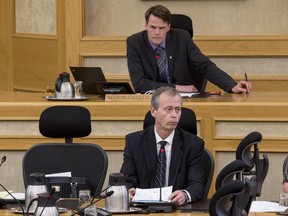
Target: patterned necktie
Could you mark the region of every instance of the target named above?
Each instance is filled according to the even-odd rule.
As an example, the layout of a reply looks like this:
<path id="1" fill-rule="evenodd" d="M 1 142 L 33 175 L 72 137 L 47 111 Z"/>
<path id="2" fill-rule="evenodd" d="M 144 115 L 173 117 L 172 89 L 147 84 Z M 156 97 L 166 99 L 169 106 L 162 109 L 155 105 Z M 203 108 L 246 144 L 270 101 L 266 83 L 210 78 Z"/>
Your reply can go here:
<path id="1" fill-rule="evenodd" d="M 168 74 L 167 76 L 166 61 L 166 57 L 164 48 L 160 47 L 157 47 L 156 50 L 156 58 L 159 71 L 159 81 L 162 82 L 166 82 L 166 83 L 168 82 L 167 78 Z"/>
<path id="2" fill-rule="evenodd" d="M 155 188 L 165 187 L 164 186 L 166 177 L 166 158 L 165 145 L 168 143 L 165 141 L 160 141 L 161 147 L 159 151 L 157 163 L 156 173 L 155 184 Z"/>

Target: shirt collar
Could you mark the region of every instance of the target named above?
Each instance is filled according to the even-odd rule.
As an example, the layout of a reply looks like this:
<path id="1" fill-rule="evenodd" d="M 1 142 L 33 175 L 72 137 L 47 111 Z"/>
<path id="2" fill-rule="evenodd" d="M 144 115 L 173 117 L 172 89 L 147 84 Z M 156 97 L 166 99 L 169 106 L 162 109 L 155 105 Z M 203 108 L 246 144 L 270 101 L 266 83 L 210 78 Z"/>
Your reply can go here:
<path id="1" fill-rule="evenodd" d="M 153 43 L 149 40 L 149 42 L 154 51 L 157 47 L 161 46 L 159 47 L 161 47 L 165 49 L 166 49 L 166 40 L 165 40 L 158 46 Z"/>
<path id="2" fill-rule="evenodd" d="M 173 144 L 172 143 L 174 137 L 175 131 L 174 129 L 171 134 L 163 141 L 165 141 L 169 144 Z M 159 135 L 156 130 L 156 128 L 154 125 L 154 130 L 156 138 L 156 143 L 158 143 L 163 140 Z"/>

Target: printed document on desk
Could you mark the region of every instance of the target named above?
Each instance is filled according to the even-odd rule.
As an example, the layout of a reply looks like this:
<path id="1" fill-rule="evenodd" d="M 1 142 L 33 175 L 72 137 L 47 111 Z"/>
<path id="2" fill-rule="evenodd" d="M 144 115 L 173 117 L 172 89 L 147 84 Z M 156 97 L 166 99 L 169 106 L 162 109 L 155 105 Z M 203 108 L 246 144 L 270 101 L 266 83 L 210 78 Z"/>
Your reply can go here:
<path id="1" fill-rule="evenodd" d="M 132 201 L 135 202 L 155 202 L 159 201 L 160 195 L 160 188 L 156 188 L 146 189 L 136 188 L 136 192 L 134 196 Z M 172 186 L 168 186 L 170 187 L 165 187 L 161 188 L 162 196 L 162 201 L 168 201 L 168 198 L 169 196 L 172 192 Z"/>
<path id="2" fill-rule="evenodd" d="M 180 93 L 181 97 L 185 97 L 183 98 L 187 97 L 191 97 L 195 95 L 199 95 L 201 93 Z"/>

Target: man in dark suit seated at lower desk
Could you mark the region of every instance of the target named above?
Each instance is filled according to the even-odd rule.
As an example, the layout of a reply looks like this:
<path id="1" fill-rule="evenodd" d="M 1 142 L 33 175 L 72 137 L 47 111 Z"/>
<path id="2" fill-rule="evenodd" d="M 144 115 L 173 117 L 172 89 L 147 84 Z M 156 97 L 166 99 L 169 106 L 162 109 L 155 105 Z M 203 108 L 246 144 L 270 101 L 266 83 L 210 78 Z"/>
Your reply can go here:
<path id="1" fill-rule="evenodd" d="M 173 193 L 167 198 L 172 202 L 182 205 L 191 202 L 195 202 L 202 199 L 204 190 L 204 172 L 201 158 L 203 153 L 204 145 L 204 141 L 198 137 L 177 127 L 181 114 L 182 99 L 178 92 L 173 88 L 169 87 L 160 87 L 154 93 L 151 100 L 151 113 L 155 120 L 155 124 L 143 130 L 126 135 L 126 144 L 124 152 L 124 157 L 121 172 L 129 176 L 126 181 L 127 186 L 129 190 L 130 198 L 132 199 L 137 188 L 157 188 L 165 186 L 173 186 Z M 163 175 L 159 176 L 157 165 L 164 165 Z M 160 152 L 165 155 L 165 161 L 159 161 Z M 165 141 L 164 147 L 161 147 L 159 143 Z"/>

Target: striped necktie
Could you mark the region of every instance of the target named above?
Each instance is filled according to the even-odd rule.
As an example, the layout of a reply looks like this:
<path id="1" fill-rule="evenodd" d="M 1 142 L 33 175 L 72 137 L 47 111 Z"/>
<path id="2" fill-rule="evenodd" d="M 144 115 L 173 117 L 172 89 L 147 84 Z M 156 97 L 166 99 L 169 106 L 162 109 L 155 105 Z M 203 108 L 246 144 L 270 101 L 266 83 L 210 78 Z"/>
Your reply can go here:
<path id="1" fill-rule="evenodd" d="M 161 147 L 158 154 L 157 161 L 156 173 L 155 184 L 155 188 L 157 188 L 164 187 L 165 183 L 166 175 L 166 158 L 165 145 L 168 143 L 165 141 L 161 141 L 159 142 L 161 146 Z"/>
<path id="2" fill-rule="evenodd" d="M 166 58 L 165 49 L 161 47 L 158 47 L 154 50 L 156 50 L 156 58 L 159 71 L 159 80 L 160 82 L 164 82 L 166 83 L 168 82 L 167 75 L 168 77 L 167 73 Z"/>

